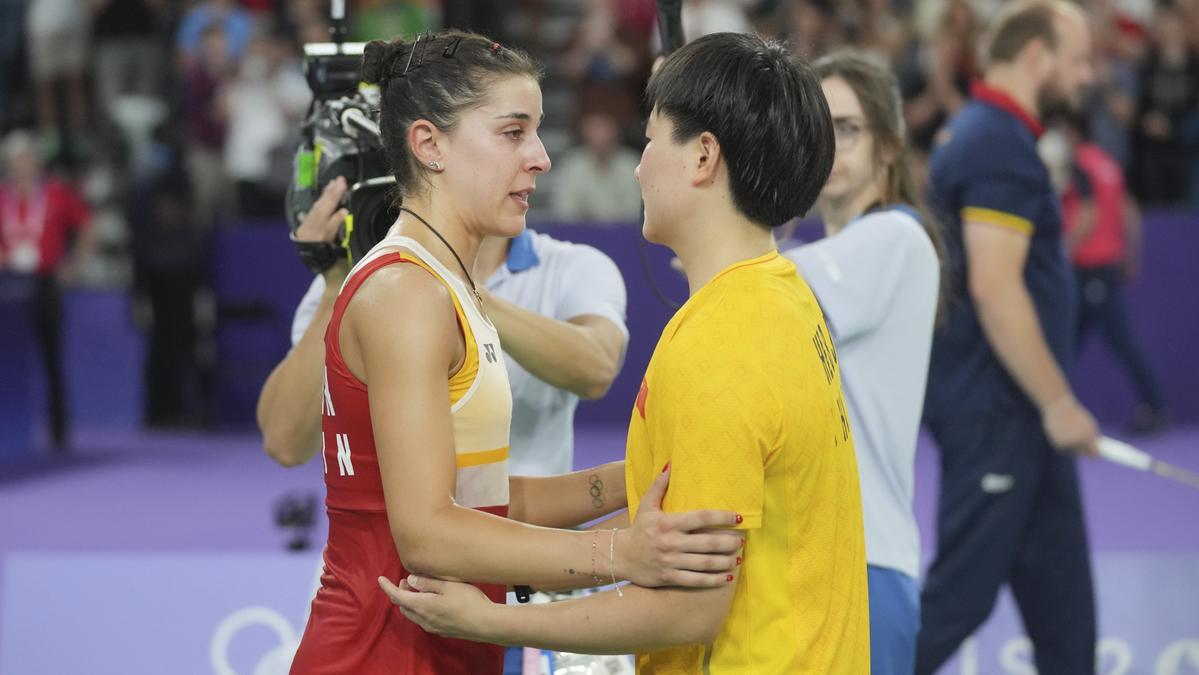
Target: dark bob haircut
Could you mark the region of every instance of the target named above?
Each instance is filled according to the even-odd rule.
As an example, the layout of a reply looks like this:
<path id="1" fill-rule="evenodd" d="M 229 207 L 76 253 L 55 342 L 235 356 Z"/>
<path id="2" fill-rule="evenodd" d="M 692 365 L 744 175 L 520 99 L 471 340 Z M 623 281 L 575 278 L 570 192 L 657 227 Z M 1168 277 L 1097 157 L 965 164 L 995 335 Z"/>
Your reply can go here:
<path id="1" fill-rule="evenodd" d="M 835 145 L 830 115 L 820 82 L 811 67 L 780 44 L 751 34 L 717 33 L 697 39 L 670 55 L 651 79 L 646 94 L 646 110 L 667 116 L 674 125 L 673 141 L 685 142 L 706 131 L 715 135 L 729 169 L 731 191 L 735 207 L 750 220 L 774 228 L 810 210 L 830 172 L 834 157 Z"/>

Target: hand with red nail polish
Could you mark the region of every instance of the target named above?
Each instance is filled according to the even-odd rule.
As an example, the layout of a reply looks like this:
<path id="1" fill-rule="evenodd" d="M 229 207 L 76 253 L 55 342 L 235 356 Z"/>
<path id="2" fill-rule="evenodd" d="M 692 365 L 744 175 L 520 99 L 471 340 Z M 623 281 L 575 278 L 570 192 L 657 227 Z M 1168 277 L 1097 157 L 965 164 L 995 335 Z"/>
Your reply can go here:
<path id="1" fill-rule="evenodd" d="M 617 540 L 614 561 L 615 575 L 643 586 L 719 587 L 727 583 L 725 577 L 739 565 L 736 554 L 742 545 L 744 534 L 730 528 L 742 522 L 741 516 L 730 511 L 702 510 L 666 514 L 661 507 L 670 480 L 670 464 L 668 463 L 643 497 L 632 526 L 621 533 Z"/>

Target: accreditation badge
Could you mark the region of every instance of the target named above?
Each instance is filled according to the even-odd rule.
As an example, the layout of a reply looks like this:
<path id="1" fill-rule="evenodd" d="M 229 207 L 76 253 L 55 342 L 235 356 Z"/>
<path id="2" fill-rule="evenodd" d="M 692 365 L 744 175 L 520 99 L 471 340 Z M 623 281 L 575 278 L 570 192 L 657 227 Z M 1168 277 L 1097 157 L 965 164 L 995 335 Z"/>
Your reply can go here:
<path id="1" fill-rule="evenodd" d="M 41 251 L 34 241 L 22 241 L 16 243 L 11 249 L 8 258 L 9 267 L 16 273 L 31 274 L 37 271 L 41 262 Z"/>

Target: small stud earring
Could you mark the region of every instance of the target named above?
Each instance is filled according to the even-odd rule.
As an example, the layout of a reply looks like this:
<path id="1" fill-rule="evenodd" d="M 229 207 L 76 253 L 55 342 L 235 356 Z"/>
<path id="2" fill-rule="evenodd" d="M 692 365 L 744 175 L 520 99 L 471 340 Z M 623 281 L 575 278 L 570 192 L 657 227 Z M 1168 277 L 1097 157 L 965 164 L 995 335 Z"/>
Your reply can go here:
<path id="1" fill-rule="evenodd" d="M 441 166 L 439 162 L 435 161 L 430 161 L 428 164 L 429 167 L 434 170 L 440 170 Z"/>

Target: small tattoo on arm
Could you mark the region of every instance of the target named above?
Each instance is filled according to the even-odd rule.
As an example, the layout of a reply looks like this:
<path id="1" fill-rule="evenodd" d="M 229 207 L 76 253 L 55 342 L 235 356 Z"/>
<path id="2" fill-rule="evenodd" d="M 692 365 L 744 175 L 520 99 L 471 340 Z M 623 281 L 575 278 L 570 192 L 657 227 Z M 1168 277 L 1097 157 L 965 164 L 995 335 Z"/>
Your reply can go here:
<path id="1" fill-rule="evenodd" d="M 589 477 L 589 482 L 590 486 L 589 490 L 594 508 L 599 509 L 603 509 L 605 503 L 603 494 L 604 488 L 604 482 L 600 479 L 598 475 L 594 474 Z"/>

